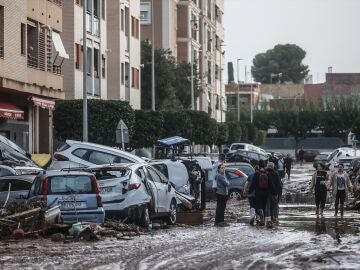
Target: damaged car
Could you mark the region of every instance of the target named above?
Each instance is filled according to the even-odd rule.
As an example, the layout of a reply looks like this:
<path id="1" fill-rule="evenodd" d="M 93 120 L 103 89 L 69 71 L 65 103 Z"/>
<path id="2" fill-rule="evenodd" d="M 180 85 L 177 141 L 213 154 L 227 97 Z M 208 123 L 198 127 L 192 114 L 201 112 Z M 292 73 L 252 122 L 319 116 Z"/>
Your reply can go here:
<path id="1" fill-rule="evenodd" d="M 147 164 L 132 164 L 122 164 L 102 165 L 85 168 L 96 176 L 99 185 L 100 191 L 103 201 L 106 217 L 115 218 L 127 219 L 140 225 L 146 227 L 152 219 L 162 218 L 172 225 L 176 223 L 177 207 L 175 190 L 167 178 L 163 174 L 153 167 Z"/>

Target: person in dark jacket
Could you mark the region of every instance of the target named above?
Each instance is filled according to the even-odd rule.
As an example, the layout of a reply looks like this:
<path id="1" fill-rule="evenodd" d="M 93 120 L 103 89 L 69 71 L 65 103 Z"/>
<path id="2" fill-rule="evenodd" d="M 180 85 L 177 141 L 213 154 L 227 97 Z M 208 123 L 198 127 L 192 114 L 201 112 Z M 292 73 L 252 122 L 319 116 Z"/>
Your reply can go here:
<path id="1" fill-rule="evenodd" d="M 226 178 L 225 173 L 225 166 L 221 163 L 218 167 L 217 174 L 215 178 L 216 184 L 217 185 L 216 189 L 217 203 L 216 209 L 215 226 L 227 226 L 229 225 L 225 222 L 224 221 L 224 214 L 226 206 L 227 199 L 228 193 L 229 182 Z"/>
<path id="2" fill-rule="evenodd" d="M 274 169 L 277 170 L 278 168 L 278 158 L 276 157 L 274 152 L 271 152 L 271 156 L 269 158 L 269 162 L 271 162 L 275 165 Z"/>
<path id="3" fill-rule="evenodd" d="M 255 173 L 254 177 L 249 189 L 249 193 L 255 192 L 256 207 L 258 211 L 260 218 L 260 225 L 267 225 L 267 226 L 271 225 L 269 208 L 268 203 L 268 199 L 269 195 L 274 193 L 274 188 L 272 183 L 270 174 L 266 170 L 264 161 L 259 161 L 259 172 Z"/>
<path id="4" fill-rule="evenodd" d="M 249 198 L 248 199 L 250 207 L 250 225 L 254 225 L 255 220 L 256 216 L 256 204 L 255 191 L 253 191 L 250 193 L 248 192 L 251 185 L 256 172 L 259 172 L 259 166 L 257 165 L 255 167 L 254 166 L 255 172 L 249 175 L 248 176 L 247 180 L 244 187 L 244 196 Z"/>
<path id="5" fill-rule="evenodd" d="M 282 183 L 280 177 L 278 173 L 274 168 L 274 164 L 270 161 L 267 166 L 267 170 L 270 176 L 272 184 L 274 188 L 273 191 L 269 196 L 269 205 L 270 209 L 271 221 L 274 223 L 278 221 L 279 211 L 279 202 L 281 198 L 282 194 Z"/>
<path id="6" fill-rule="evenodd" d="M 317 171 L 313 175 L 311 183 L 310 190 L 311 193 L 315 193 L 316 214 L 318 217 L 319 213 L 322 217 L 325 206 L 327 194 L 327 185 L 328 177 L 327 173 L 325 169 L 325 164 L 321 163 L 319 163 L 317 167 Z"/>
<path id="7" fill-rule="evenodd" d="M 290 156 L 289 152 L 284 160 L 284 164 L 286 173 L 288 177 L 288 180 L 290 180 L 290 176 L 293 160 Z"/>

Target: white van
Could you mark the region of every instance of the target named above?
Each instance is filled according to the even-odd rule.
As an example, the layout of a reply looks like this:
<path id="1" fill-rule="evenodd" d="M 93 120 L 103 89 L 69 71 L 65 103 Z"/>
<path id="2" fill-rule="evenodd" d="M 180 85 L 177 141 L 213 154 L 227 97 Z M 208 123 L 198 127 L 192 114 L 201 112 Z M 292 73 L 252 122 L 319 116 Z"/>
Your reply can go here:
<path id="1" fill-rule="evenodd" d="M 252 151 L 264 154 L 266 156 L 267 156 L 267 152 L 261 148 L 253 145 L 252 144 L 242 143 L 232 143 L 229 149 L 229 152 L 227 153 L 233 153 L 237 151 L 238 150 Z"/>
<path id="2" fill-rule="evenodd" d="M 329 155 L 327 160 L 326 165 L 329 170 L 333 170 L 337 164 L 338 164 L 340 159 L 351 157 L 360 157 L 360 149 L 355 150 L 354 148 L 346 147 L 342 147 L 335 150 Z"/>

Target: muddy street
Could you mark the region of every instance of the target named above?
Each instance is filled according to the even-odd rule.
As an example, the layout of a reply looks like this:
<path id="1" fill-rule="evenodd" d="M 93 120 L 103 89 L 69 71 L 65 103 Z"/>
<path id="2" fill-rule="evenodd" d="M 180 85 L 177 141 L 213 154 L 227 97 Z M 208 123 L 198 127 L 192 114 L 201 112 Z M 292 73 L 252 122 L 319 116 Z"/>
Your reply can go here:
<path id="1" fill-rule="evenodd" d="M 298 186 L 295 182 L 301 183 L 299 192 L 289 193 L 285 202 L 281 204 L 280 215 L 280 223 L 278 227 L 271 229 L 248 226 L 249 220 L 246 201 L 231 203 L 227 212 L 227 217 L 232 220 L 229 227 L 222 228 L 214 227 L 211 218 L 214 213 L 215 204 L 209 202 L 207 212 L 209 219 L 203 226 L 186 226 L 179 225 L 165 230 L 153 231 L 149 234 L 140 236 L 128 241 L 106 238 L 96 242 L 74 242 L 70 243 L 54 242 L 48 239 L 0 242 L 0 269 L 158 269 L 360 269 L 360 262 L 359 213 L 347 211 L 343 219 L 333 217 L 333 210 L 327 205 L 324 218 L 316 218 L 314 208 L 305 194 L 301 193 L 312 171 L 310 166 L 304 166 L 295 170 L 296 174 L 284 187 L 293 190 Z M 299 203 L 296 198 L 301 198 Z"/>

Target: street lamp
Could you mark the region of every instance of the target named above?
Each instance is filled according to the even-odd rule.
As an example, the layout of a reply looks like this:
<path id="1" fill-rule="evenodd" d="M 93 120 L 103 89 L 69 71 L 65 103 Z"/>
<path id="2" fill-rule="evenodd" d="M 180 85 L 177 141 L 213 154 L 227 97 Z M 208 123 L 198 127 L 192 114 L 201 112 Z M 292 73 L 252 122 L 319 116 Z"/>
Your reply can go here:
<path id="1" fill-rule="evenodd" d="M 237 90 L 237 120 L 240 121 L 240 96 L 239 91 L 240 91 L 239 87 L 240 83 L 239 74 L 239 61 L 243 60 L 245 59 L 238 58 L 237 61 L 237 84 L 238 82 L 237 88 L 238 92 Z"/>
<path id="2" fill-rule="evenodd" d="M 224 50 L 223 52 L 221 48 L 224 46 L 226 46 L 226 44 L 221 43 L 220 46 L 220 108 L 221 124 L 223 121 L 223 113 L 222 98 L 223 100 L 222 94 L 223 96 L 222 89 L 222 70 L 223 72 L 222 65 L 222 57 L 224 56 L 225 52 Z"/>
<path id="3" fill-rule="evenodd" d="M 152 92 L 151 90 L 152 96 L 152 111 L 155 111 L 155 65 L 154 60 L 155 62 L 154 51 L 155 42 L 154 37 L 154 0 L 152 0 L 151 5 L 151 33 L 152 37 L 151 48 L 152 66 L 151 67 L 152 87 Z"/>
<path id="4" fill-rule="evenodd" d="M 87 42 L 86 23 L 87 5 L 87 1 L 83 1 L 83 141 L 86 142 L 88 141 L 88 119 L 87 98 L 86 77 L 87 75 Z"/>

